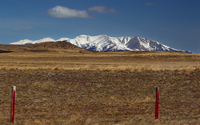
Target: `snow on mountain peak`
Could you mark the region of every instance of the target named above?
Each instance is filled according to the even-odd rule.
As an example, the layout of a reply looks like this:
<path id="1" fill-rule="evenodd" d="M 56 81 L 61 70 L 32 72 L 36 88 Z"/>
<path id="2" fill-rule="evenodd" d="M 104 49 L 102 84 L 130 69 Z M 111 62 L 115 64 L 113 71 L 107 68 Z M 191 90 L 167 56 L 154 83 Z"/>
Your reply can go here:
<path id="1" fill-rule="evenodd" d="M 77 37 L 84 38 L 88 36 L 89 35 L 80 35 Z"/>
<path id="2" fill-rule="evenodd" d="M 44 42 L 57 42 L 55 40 L 49 37 L 44 38 L 39 40 L 34 41 L 34 44 Z"/>
<path id="3" fill-rule="evenodd" d="M 71 39 L 67 38 L 63 38 L 65 37 L 61 38 L 55 41 L 67 41 Z"/>
<path id="4" fill-rule="evenodd" d="M 34 42 L 28 39 L 23 39 L 25 40 L 21 40 L 17 42 L 11 43 L 11 44 L 15 45 L 19 45 L 32 44 Z"/>
<path id="5" fill-rule="evenodd" d="M 43 42 L 51 42 L 62 41 L 69 42 L 79 47 L 95 51 L 168 51 L 183 52 L 187 52 L 191 53 L 190 51 L 186 51 L 177 49 L 171 48 L 156 41 L 151 40 L 146 38 L 138 37 L 139 36 L 132 37 L 128 36 L 124 37 L 111 37 L 104 34 L 102 35 L 93 36 L 85 35 L 80 35 L 76 37 L 73 39 L 65 38 L 61 38 L 57 40 L 55 40 L 49 37 L 38 40 L 33 41 L 26 39 L 18 41 L 19 42 L 11 43 L 12 44 L 22 45 L 27 44 L 35 44 Z"/>
<path id="6" fill-rule="evenodd" d="M 35 44 L 43 42 L 57 42 L 55 40 L 49 37 L 47 37 L 45 38 L 33 41 L 28 39 L 21 40 L 17 42 L 11 43 L 9 44 L 18 45 L 22 45 L 31 44 Z"/>

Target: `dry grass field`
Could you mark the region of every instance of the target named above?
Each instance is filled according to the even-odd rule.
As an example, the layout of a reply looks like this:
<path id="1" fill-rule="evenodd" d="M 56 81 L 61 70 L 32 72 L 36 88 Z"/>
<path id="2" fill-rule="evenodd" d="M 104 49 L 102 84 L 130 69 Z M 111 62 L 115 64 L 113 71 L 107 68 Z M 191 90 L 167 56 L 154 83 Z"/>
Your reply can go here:
<path id="1" fill-rule="evenodd" d="M 30 125 L 34 124 L 43 125 L 111 125 L 156 124 L 160 125 L 167 124 L 200 124 L 200 54 L 191 54 L 171 52 L 92 52 L 61 42 L 56 43 L 45 43 L 34 45 L 17 46 L 5 45 L 0 45 L 0 124 L 9 124 L 10 118 L 11 87 L 15 85 L 17 89 L 15 120 L 15 124 Z M 159 119 L 155 120 L 155 105 L 156 87 L 160 87 L 160 110 Z"/>

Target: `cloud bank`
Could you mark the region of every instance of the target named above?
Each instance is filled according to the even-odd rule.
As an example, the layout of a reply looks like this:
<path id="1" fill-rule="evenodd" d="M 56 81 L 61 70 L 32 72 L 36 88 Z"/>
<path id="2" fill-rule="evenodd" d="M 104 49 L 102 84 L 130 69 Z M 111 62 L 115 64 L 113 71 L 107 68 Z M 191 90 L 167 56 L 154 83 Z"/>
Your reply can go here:
<path id="1" fill-rule="evenodd" d="M 32 29 L 32 27 L 30 26 L 20 26 L 18 27 L 13 27 L 13 31 L 14 30 L 27 29 Z"/>
<path id="2" fill-rule="evenodd" d="M 77 17 L 82 18 L 92 18 L 93 16 L 85 10 L 81 10 L 81 11 L 79 10 L 71 9 L 67 7 L 59 6 L 59 5 L 55 7 L 48 10 L 47 11 L 48 14 L 53 17 L 64 18 L 73 18 Z"/>
<path id="3" fill-rule="evenodd" d="M 114 13 L 117 12 L 113 9 L 108 10 L 108 6 L 107 5 L 97 6 L 92 7 L 88 8 L 87 12 L 86 10 L 81 10 L 71 9 L 67 7 L 61 6 L 57 5 L 59 6 L 55 6 L 55 7 L 48 10 L 47 9 L 47 14 L 53 17 L 62 18 L 93 18 L 93 15 L 89 12 L 104 13 Z"/>

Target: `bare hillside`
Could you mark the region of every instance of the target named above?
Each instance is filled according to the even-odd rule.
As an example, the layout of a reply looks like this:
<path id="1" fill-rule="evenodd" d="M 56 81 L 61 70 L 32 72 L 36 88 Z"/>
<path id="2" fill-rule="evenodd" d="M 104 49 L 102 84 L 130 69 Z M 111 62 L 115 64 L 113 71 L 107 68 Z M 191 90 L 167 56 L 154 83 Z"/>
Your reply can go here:
<path id="1" fill-rule="evenodd" d="M 44 52 L 59 51 L 72 52 L 70 51 L 79 52 L 89 52 L 88 50 L 78 47 L 72 44 L 71 43 L 58 41 L 59 42 L 47 42 L 35 44 L 23 45 L 6 45 L 0 44 L 0 53 L 13 52 L 17 52 L 21 51 L 26 52 L 24 51 L 39 52 Z"/>

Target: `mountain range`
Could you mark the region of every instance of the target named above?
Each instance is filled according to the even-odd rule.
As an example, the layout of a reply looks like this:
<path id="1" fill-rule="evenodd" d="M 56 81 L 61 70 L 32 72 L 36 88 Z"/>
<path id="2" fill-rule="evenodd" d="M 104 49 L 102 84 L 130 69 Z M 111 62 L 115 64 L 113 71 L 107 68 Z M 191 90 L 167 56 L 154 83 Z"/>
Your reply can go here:
<path id="1" fill-rule="evenodd" d="M 105 35 L 92 36 L 86 35 L 80 35 L 73 39 L 67 38 L 61 38 L 57 40 L 55 40 L 49 37 L 38 40 L 33 41 L 28 39 L 21 40 L 17 42 L 11 43 L 9 44 L 14 45 L 20 45 L 35 44 L 45 42 L 55 42 L 59 41 L 68 42 L 76 46 L 86 49 L 94 51 L 165 51 L 182 52 L 191 53 L 193 52 L 177 49 L 175 49 L 168 46 L 162 44 L 156 41 L 151 40 L 146 38 L 138 37 L 139 36 L 132 37 L 128 36 L 124 37 L 112 37 Z"/>

